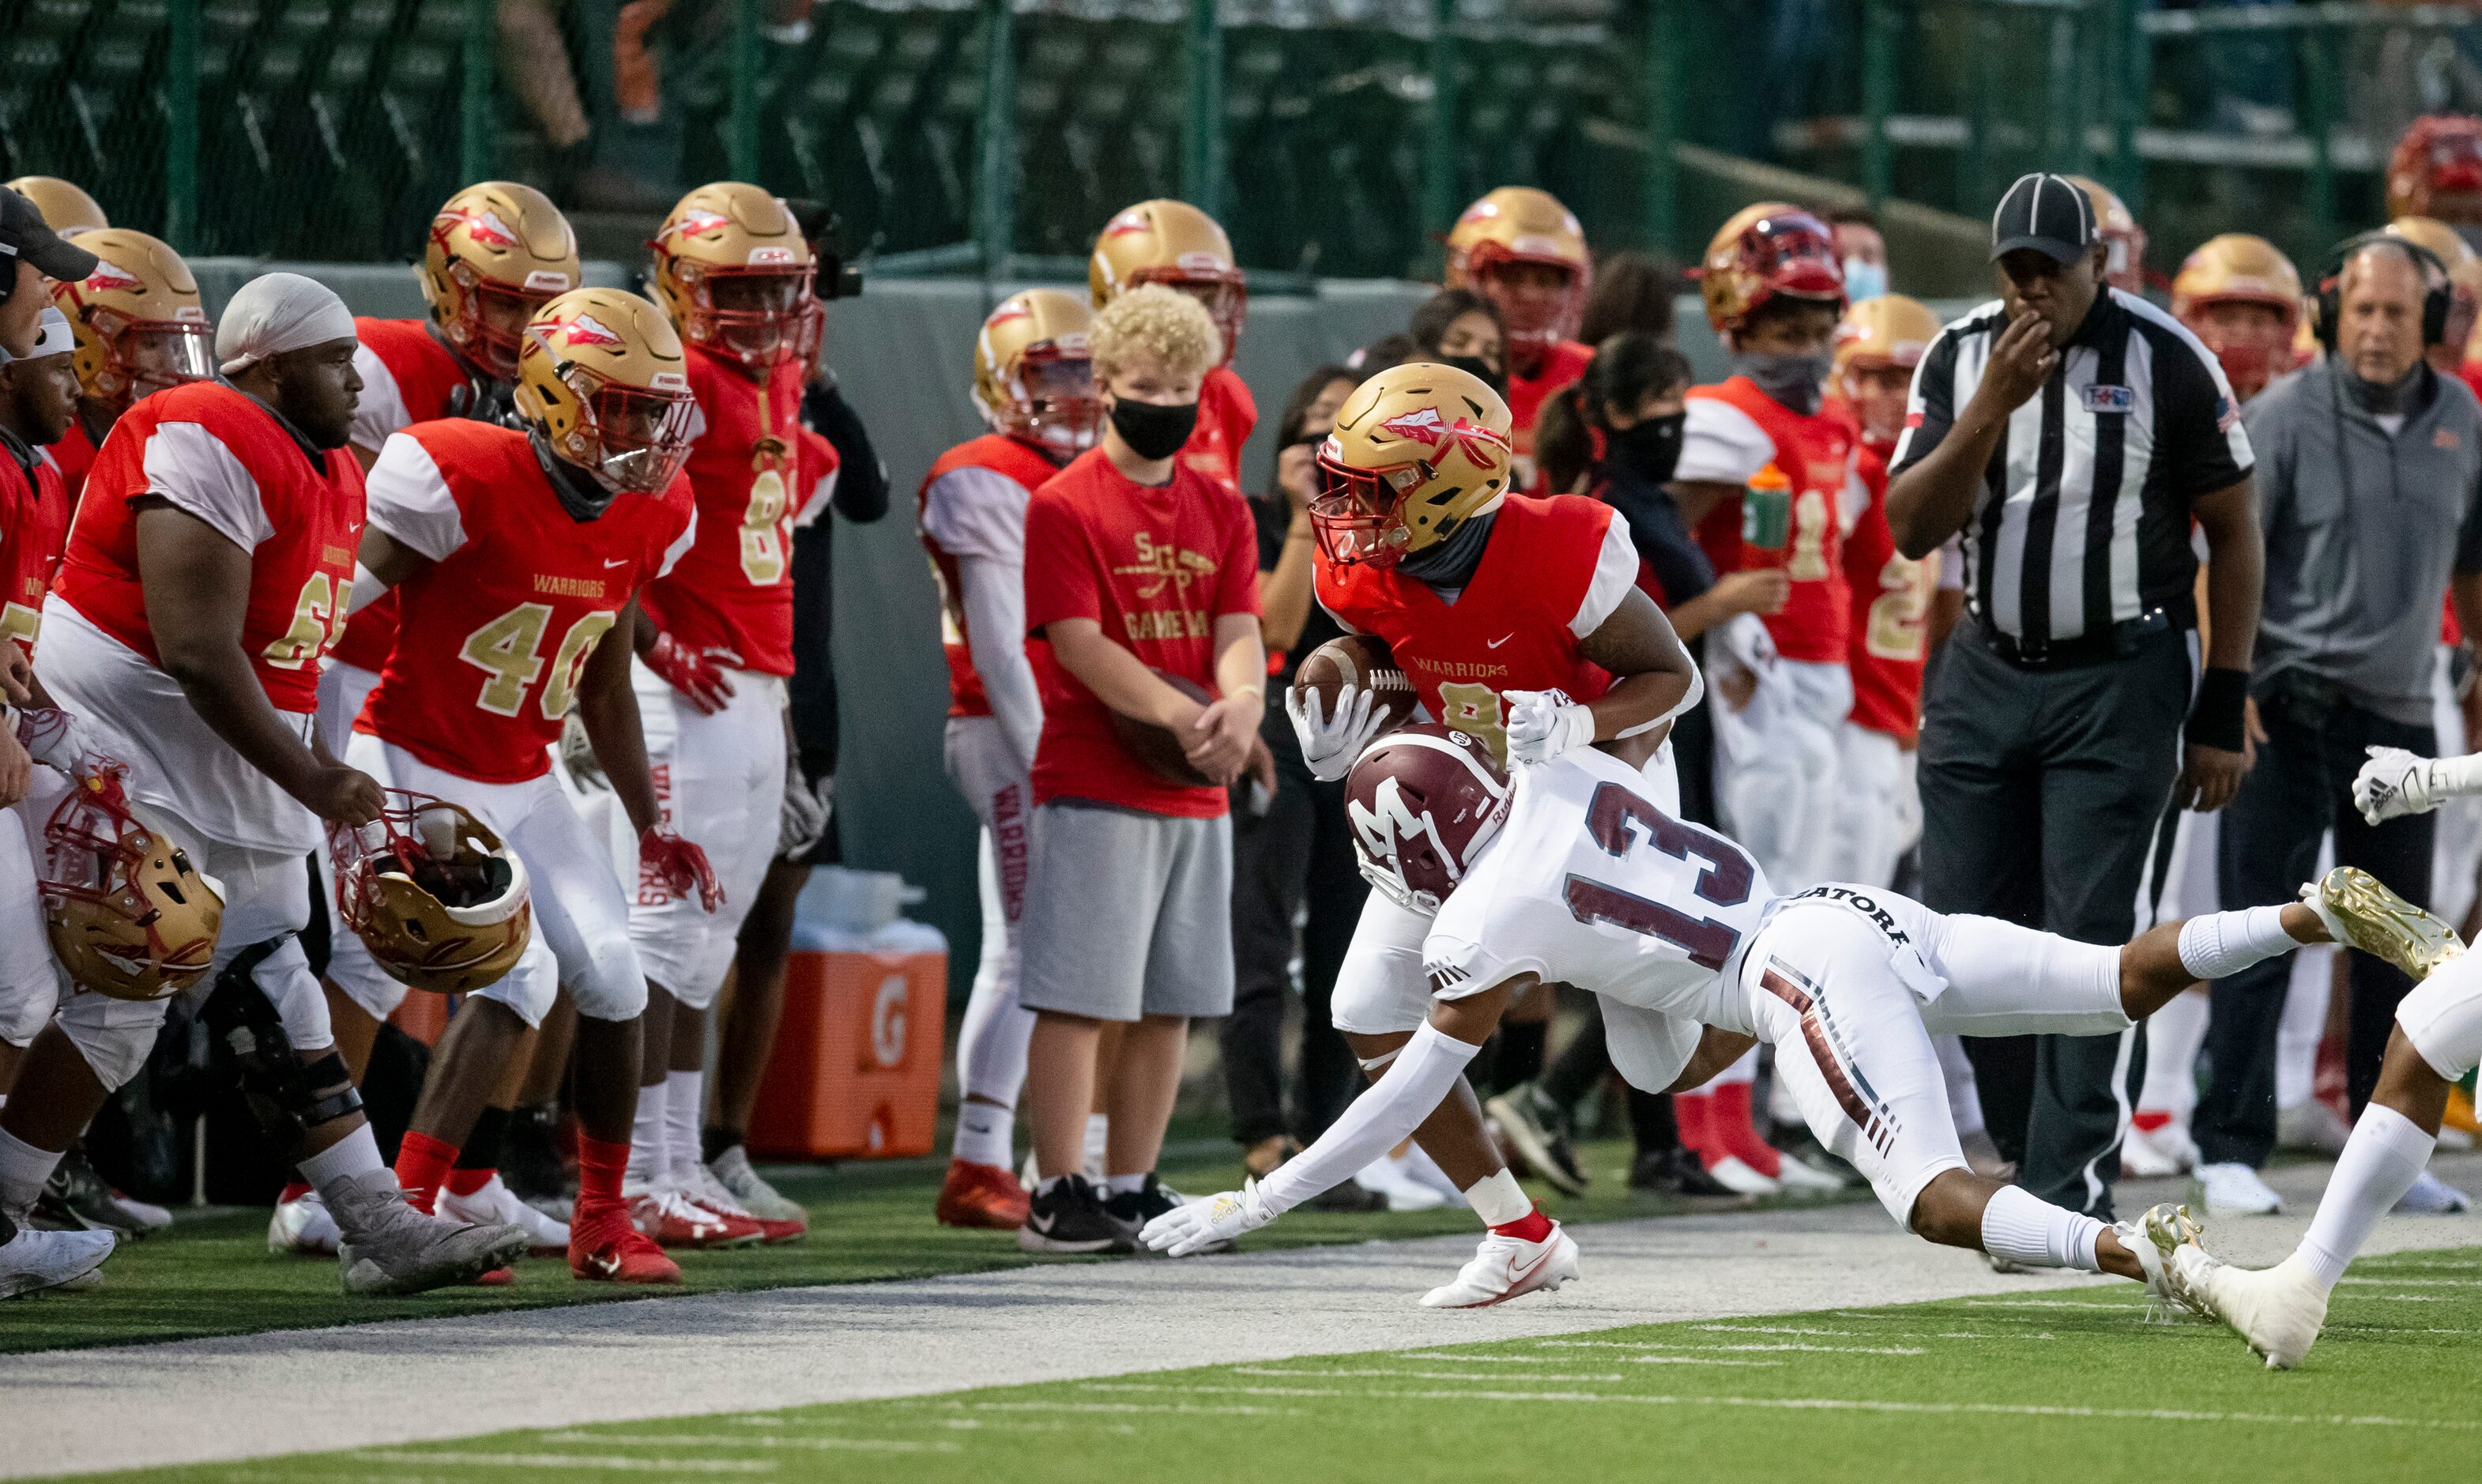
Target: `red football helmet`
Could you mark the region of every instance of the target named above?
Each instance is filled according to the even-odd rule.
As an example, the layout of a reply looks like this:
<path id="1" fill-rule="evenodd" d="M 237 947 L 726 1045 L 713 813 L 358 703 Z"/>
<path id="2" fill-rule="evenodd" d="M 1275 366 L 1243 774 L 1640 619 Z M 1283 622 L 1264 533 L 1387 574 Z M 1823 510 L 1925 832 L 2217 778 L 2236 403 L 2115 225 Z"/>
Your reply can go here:
<path id="1" fill-rule="evenodd" d="M 1433 724 L 1418 724 L 1387 733 L 1362 753 L 1347 779 L 1347 804 L 1360 872 L 1385 897 L 1411 911 L 1432 915 L 1461 881 L 1505 822 L 1510 801 L 1510 782 L 1480 736 Z"/>
<path id="2" fill-rule="evenodd" d="M 2392 153 L 2386 176 L 2386 203 L 2389 217 L 2426 216 L 2455 224 L 2482 221 L 2482 119 L 2458 115 L 2432 115 L 2417 119 L 2400 138 Z"/>
<path id="3" fill-rule="evenodd" d="M 1711 238 L 1699 273 L 1703 299 L 1712 327 L 1724 335 L 1738 331 L 1756 310 L 1779 295 L 1842 306 L 1845 297 L 1841 264 L 1832 229 L 1810 213 L 1778 203 L 1761 202 L 1737 213 Z"/>

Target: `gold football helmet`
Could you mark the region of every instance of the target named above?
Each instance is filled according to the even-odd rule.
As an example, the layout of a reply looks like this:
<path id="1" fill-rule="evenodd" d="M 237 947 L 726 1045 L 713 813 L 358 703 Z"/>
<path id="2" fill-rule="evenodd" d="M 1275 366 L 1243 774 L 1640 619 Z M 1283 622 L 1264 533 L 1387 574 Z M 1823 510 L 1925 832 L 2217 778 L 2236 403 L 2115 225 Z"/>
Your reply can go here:
<path id="1" fill-rule="evenodd" d="M 5 182 L 8 188 L 30 199 L 55 233 L 66 238 L 84 231 L 108 227 L 110 224 L 102 208 L 86 191 L 65 178 L 43 175 L 26 175 Z"/>
<path id="2" fill-rule="evenodd" d="M 2403 238 L 2430 251 L 2446 269 L 2450 287 L 2449 309 L 2440 344 L 2452 349 L 2460 358 L 2474 333 L 2478 320 L 2482 320 L 2482 261 L 2455 229 L 2430 217 L 2410 216 L 2397 218 L 2384 229 L 2390 234 Z"/>
<path id="3" fill-rule="evenodd" d="M 1727 336 L 1740 328 L 1751 315 L 1778 295 L 1838 305 L 1844 300 L 1842 269 L 1832 229 L 1812 214 L 1782 202 L 1758 202 L 1734 213 L 1709 241 L 1698 275 L 1704 306 L 1712 328 Z"/>
<path id="4" fill-rule="evenodd" d="M 409 987 L 445 994 L 478 990 L 500 980 L 515 966 L 531 940 L 529 882 L 522 862 L 488 827 L 460 806 L 424 795 L 389 789 L 380 817 L 367 826 L 330 831 L 338 918 L 356 933 L 383 970 Z"/>
<path id="5" fill-rule="evenodd" d="M 1089 280 L 1091 304 L 1098 310 L 1127 289 L 1143 283 L 1160 283 L 1197 298 L 1208 311 L 1222 336 L 1226 364 L 1230 360 L 1247 317 L 1246 277 L 1238 266 L 1228 234 L 1209 215 L 1184 202 L 1167 199 L 1141 202 L 1116 215 L 1099 234 L 1090 258 Z"/>
<path id="6" fill-rule="evenodd" d="M 1836 330 L 1831 382 L 1851 407 L 1866 439 L 1874 445 L 1890 445 L 1901 434 L 1912 372 L 1941 327 L 1936 315 L 1918 301 L 1892 292 L 1849 305 Z"/>
<path id="7" fill-rule="evenodd" d="M 2108 286 L 2133 293 L 2144 292 L 2144 260 L 2149 236 L 2117 194 L 2091 177 L 2075 174 L 2061 176 L 2086 194 L 2095 218 L 2099 237 L 2106 246 L 2105 280 Z"/>
<path id="8" fill-rule="evenodd" d="M 1466 371 L 1436 363 L 1413 362 L 1388 369 L 1362 383 L 1346 401 L 1317 457 L 1322 488 L 1308 508 L 1323 552 L 1335 565 L 1374 562 L 1389 566 L 1444 539 L 1469 518 L 1497 510 L 1510 488 L 1513 446 L 1511 411 L 1497 392 Z"/>
<path id="9" fill-rule="evenodd" d="M 57 284 L 53 301 L 70 322 L 77 342 L 72 361 L 85 396 L 119 411 L 155 390 L 214 376 L 210 326 L 195 278 L 179 254 L 160 240 L 130 228 L 101 228 L 81 234 L 80 246 L 97 256 L 97 265 L 86 279 Z"/>
<path id="10" fill-rule="evenodd" d="M 1592 274 L 1592 260 L 1578 220 L 1553 195 L 1536 188 L 1510 186 L 1493 190 L 1465 208 L 1446 238 L 1445 285 L 1483 293 L 1499 306 L 1508 338 L 1522 359 L 1576 333 Z M 1508 270 L 1518 263 L 1557 271 L 1530 283 Z"/>
<path id="11" fill-rule="evenodd" d="M 520 335 L 527 321 L 543 304 L 582 283 L 579 252 L 571 226 L 551 200 L 530 185 L 488 180 L 461 190 L 441 206 L 432 221 L 419 278 L 432 320 L 448 341 L 496 380 L 508 381 L 515 376 Z"/>
<path id="12" fill-rule="evenodd" d="M 2394 146 L 2387 171 L 2385 189 L 2386 211 L 2390 217 L 2423 216 L 2465 223 L 2477 221 L 2477 206 L 2482 206 L 2482 119 L 2460 115 L 2429 115 L 2416 119 Z"/>
<path id="13" fill-rule="evenodd" d="M 2246 233 L 2226 233 L 2210 239 L 2190 253 L 2172 282 L 2171 311 L 2216 355 L 2236 396 L 2247 401 L 2292 362 L 2292 346 L 2304 313 L 2300 276 L 2288 258 L 2265 239 Z M 2255 305 L 2273 312 L 2274 319 L 2261 314 L 2232 314 L 2218 307 L 2230 305 Z"/>
<path id="14" fill-rule="evenodd" d="M 207 971 L 217 943 L 224 905 L 218 885 L 196 869 L 182 848 L 163 833 L 137 818 L 123 789 L 121 766 L 109 763 L 76 782 L 48 819 L 40 886 L 48 939 L 59 962 L 74 983 L 113 998 L 143 1001 L 165 998 L 183 991 Z"/>
<path id="15" fill-rule="evenodd" d="M 805 365 L 816 351 L 825 310 L 814 290 L 815 253 L 784 202 L 758 186 L 727 181 L 701 186 L 680 199 L 652 241 L 652 291 L 686 340 L 756 368 L 787 360 Z"/>
<path id="16" fill-rule="evenodd" d="M 1087 305 L 1066 291 L 1039 287 L 1014 295 L 998 305 L 984 322 L 975 341 L 973 398 L 988 423 L 998 431 L 1067 454 L 1091 447 L 1102 422 L 1102 409 L 1095 387 L 1087 335 L 1092 316 Z"/>
<path id="17" fill-rule="evenodd" d="M 695 407 L 680 339 L 661 311 L 647 300 L 616 288 L 589 287 L 564 294 L 543 306 L 524 329 L 514 398 L 515 410 L 542 435 L 557 457 L 589 472 L 611 492 L 661 492 L 678 475 L 690 453 Z"/>

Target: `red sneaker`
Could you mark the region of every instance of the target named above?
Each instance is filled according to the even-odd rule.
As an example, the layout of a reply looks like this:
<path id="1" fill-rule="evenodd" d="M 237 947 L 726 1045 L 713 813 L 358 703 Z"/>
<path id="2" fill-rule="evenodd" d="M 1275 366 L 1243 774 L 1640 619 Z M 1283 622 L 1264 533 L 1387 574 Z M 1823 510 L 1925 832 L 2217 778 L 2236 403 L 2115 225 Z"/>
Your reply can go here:
<path id="1" fill-rule="evenodd" d="M 673 1285 L 681 1282 L 680 1269 L 654 1241 L 633 1227 L 627 1208 L 616 1206 L 581 1209 L 572 1225 L 568 1254 L 573 1276 L 579 1280 L 648 1285 Z"/>
<path id="2" fill-rule="evenodd" d="M 474 1286 L 510 1286 L 514 1285 L 514 1271 L 504 1266 L 489 1270 L 474 1278 L 471 1282 Z"/>
<path id="3" fill-rule="evenodd" d="M 639 1231 L 664 1247 L 721 1248 L 753 1245 L 765 1240 L 765 1230 L 753 1219 L 727 1215 L 693 1202 L 677 1189 L 662 1187 L 642 1191 L 630 1197 L 629 1215 Z"/>
<path id="4" fill-rule="evenodd" d="M 952 1159 L 935 1209 L 938 1224 L 954 1227 L 1014 1231 L 1023 1226 L 1029 1213 L 1030 1196 L 1010 1170 L 962 1159 Z"/>

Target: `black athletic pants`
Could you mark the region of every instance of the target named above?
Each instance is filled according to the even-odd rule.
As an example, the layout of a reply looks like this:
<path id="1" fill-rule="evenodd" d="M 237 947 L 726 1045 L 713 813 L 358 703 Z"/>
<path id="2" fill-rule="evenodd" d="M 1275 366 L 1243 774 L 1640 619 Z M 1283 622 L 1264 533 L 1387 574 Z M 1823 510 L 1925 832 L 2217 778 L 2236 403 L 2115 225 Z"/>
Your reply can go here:
<path id="1" fill-rule="evenodd" d="M 2036 669 L 2003 659 L 1976 620 L 1967 619 L 1933 658 L 1926 679 L 1919 767 L 1925 831 L 1920 851 L 1925 904 L 1938 911 L 1998 916 L 2092 943 L 2117 944 L 2132 937 L 2141 879 L 2179 766 L 2180 731 L 2191 695 L 2190 633 L 2174 626 L 2134 638 L 2113 658 L 2074 668 Z M 2133 1031 L 2105 1036 L 1967 1039 L 1990 1132 L 2002 1156 L 2017 1159 L 2020 1184 L 2040 1198 L 2108 1221 L 2126 1116 L 2143 1073 L 2143 1036 Z"/>
<path id="2" fill-rule="evenodd" d="M 2281 680 L 2257 702 L 2269 739 L 2220 826 L 2218 870 L 2220 904 L 2228 910 L 2290 901 L 2314 870 L 2322 834 L 2334 829 L 2337 863 L 2362 867 L 2417 905 L 2429 902 L 2436 815 L 2422 813 L 2368 826 L 2352 804 L 2349 790 L 2370 746 L 2392 746 L 2429 756 L 2438 745 L 2433 727 L 2391 722 L 2312 682 Z M 2196 1110 L 2192 1127 L 2205 1161 L 2262 1165 L 2274 1148 L 2278 1118 L 2275 1090 L 2278 1031 L 2293 960 L 2285 955 L 2212 984 L 2207 1050 L 2211 1080 Z M 2412 986 L 2407 976 L 2378 959 L 2350 953 L 2352 988 L 2346 1063 L 2352 1113 L 2357 1118 L 2376 1082 L 2397 1004 Z"/>

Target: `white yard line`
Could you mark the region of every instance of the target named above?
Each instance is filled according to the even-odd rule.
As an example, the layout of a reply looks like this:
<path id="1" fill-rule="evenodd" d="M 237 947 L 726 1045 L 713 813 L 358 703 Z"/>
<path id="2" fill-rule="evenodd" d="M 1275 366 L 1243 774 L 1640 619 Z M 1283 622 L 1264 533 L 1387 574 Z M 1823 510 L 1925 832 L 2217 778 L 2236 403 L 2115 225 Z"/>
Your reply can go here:
<path id="1" fill-rule="evenodd" d="M 1931 1247 L 1896 1230 L 1874 1205 L 1822 1210 L 1654 1219 L 1578 1228 L 1585 1280 L 1560 1292 L 1484 1311 L 1435 1312 L 1413 1302 L 1470 1255 L 1467 1237 L 1376 1243 L 1220 1259 L 1049 1267 L 911 1282 L 704 1296 L 0 1358 L 10 1445 L 0 1452 L 0 1477 L 274 1456 L 320 1447 L 367 1449 L 524 1428 L 740 1414 L 807 1403 L 936 1394 L 995 1385 L 1100 1378 L 1184 1367 L 1572 1335 L 1635 1323 L 1735 1318 L 1956 1297 L 2133 1314 L 2137 1306 L 2038 1297 L 2046 1290 L 2105 1296 L 2099 1281 L 2073 1274 L 1996 1276 L 1974 1255 Z M 2209 1226 L 2209 1245 L 2252 1266 L 2276 1261 L 2297 1239 L 2326 1174 L 2322 1166 L 2271 1172 L 2298 1215 Z M 2421 1217 L 2383 1223 L 2373 1251 L 2482 1244 L 2482 1217 Z M 2482 1184 L 2482 1155 L 2439 1160 L 2442 1179 Z M 503 1454 L 403 1454 L 385 1461 L 448 1468 Z M 1646 1364 L 1730 1365 L 1672 1344 Z M 2178 1194 L 2169 1185 L 2131 1187 L 2128 1205 Z M 623 1463 L 561 1456 L 569 1467 L 623 1469 Z M 1062 1413 L 1070 1403 L 976 1403 Z"/>

